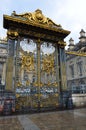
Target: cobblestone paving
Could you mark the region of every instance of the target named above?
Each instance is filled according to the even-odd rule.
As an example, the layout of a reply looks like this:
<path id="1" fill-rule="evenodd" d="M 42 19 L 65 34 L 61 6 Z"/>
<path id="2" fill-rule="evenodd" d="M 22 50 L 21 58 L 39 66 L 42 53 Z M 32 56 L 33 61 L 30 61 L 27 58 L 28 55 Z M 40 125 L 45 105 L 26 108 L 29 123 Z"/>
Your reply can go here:
<path id="1" fill-rule="evenodd" d="M 86 109 L 77 109 L 74 111 L 85 115 L 86 117 Z"/>
<path id="2" fill-rule="evenodd" d="M 41 130 L 29 119 L 26 115 L 24 116 L 23 114 L 22 116 L 18 116 L 18 118 L 22 125 L 24 129 L 25 130 Z"/>
<path id="3" fill-rule="evenodd" d="M 0 130 L 23 130 L 23 128 L 20 123 L 17 117 L 11 118 L 13 117 L 2 117 L 4 118 L 0 118 Z"/>
<path id="4" fill-rule="evenodd" d="M 74 110 L 60 111 L 54 112 L 40 113 L 32 114 L 22 115 L 12 116 L 0 117 L 0 130 L 86 130 L 86 108 L 84 109 L 78 109 Z"/>
<path id="5" fill-rule="evenodd" d="M 86 116 L 85 112 L 86 114 L 86 109 L 80 109 L 82 110 L 67 111 L 58 112 L 44 113 L 36 114 L 28 116 L 40 129 L 41 130 L 86 130 Z M 83 115 L 84 113 L 84 117 Z"/>

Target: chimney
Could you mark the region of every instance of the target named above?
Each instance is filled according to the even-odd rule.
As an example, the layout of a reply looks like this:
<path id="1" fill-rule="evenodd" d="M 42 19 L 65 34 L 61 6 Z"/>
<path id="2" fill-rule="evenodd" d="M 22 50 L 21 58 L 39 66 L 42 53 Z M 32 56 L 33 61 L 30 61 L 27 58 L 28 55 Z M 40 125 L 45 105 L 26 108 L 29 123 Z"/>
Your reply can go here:
<path id="1" fill-rule="evenodd" d="M 71 38 L 70 38 L 69 42 L 69 46 L 68 44 L 70 50 L 72 50 L 74 47 L 74 40 Z"/>
<path id="2" fill-rule="evenodd" d="M 80 32 L 80 38 L 79 36 L 80 42 L 86 42 L 86 39 L 85 32 L 82 28 Z"/>

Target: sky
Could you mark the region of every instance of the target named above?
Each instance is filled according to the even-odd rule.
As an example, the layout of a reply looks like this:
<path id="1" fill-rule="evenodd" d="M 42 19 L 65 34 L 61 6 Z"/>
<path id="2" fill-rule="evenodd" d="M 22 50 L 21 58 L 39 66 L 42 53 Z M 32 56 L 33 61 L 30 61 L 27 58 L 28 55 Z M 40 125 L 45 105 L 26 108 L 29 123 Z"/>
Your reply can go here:
<path id="1" fill-rule="evenodd" d="M 86 31 L 86 0 L 0 0 L 0 38 L 2 38 L 6 36 L 6 29 L 3 28 L 3 16 L 4 14 L 9 15 L 15 10 L 17 14 L 28 12 L 33 12 L 37 9 L 43 10 L 42 11 L 42 13 L 47 17 L 51 19 L 57 24 L 61 24 L 64 30 L 65 29 L 71 31 L 71 32 L 64 40 L 67 44 L 68 46 L 69 42 L 69 39 L 72 37 L 74 41 L 74 43 L 77 43 L 79 40 L 79 35 L 80 37 L 79 31 L 80 33 L 81 29 L 85 29 L 83 30 Z"/>

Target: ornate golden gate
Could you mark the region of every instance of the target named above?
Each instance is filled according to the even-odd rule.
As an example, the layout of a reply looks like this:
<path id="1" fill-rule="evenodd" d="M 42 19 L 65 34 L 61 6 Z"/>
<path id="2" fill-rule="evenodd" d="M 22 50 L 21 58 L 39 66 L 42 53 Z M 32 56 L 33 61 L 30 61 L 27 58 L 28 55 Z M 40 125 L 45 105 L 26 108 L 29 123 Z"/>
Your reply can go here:
<path id="1" fill-rule="evenodd" d="M 20 109 L 29 110 L 37 109 L 43 110 L 55 108 L 59 107 L 59 96 L 61 92 L 61 91 L 66 90 L 66 80 L 65 59 L 65 55 L 64 48 L 66 44 L 65 45 L 64 39 L 70 32 L 66 30 L 64 30 L 61 26 L 54 23 L 51 19 L 47 18 L 43 15 L 41 10 L 37 9 L 35 12 L 22 14 L 19 15 L 14 11 L 11 16 L 5 15 L 4 16 L 4 28 L 8 29 L 7 33 L 8 39 L 8 58 L 7 63 L 6 84 L 6 89 L 10 89 L 16 92 L 16 109 Z"/>

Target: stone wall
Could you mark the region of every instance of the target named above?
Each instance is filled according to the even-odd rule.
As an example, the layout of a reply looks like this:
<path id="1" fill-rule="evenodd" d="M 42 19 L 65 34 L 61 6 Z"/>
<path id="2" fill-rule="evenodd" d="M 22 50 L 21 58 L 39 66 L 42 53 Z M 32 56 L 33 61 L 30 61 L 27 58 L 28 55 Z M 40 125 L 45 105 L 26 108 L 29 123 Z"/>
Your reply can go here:
<path id="1" fill-rule="evenodd" d="M 84 94 L 72 94 L 72 99 L 74 107 L 85 107 L 86 105 L 86 93 Z"/>

